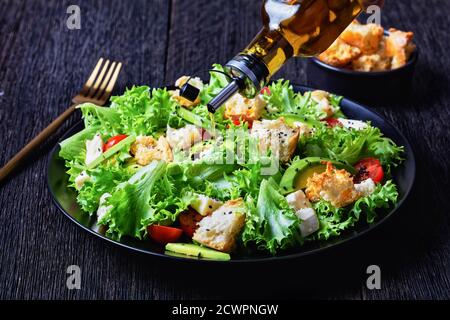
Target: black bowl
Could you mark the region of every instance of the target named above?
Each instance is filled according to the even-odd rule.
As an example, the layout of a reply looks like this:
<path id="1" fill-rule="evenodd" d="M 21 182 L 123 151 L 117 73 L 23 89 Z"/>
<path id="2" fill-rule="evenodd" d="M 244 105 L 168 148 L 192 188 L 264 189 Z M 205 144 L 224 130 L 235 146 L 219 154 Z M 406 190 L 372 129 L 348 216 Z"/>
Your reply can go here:
<path id="1" fill-rule="evenodd" d="M 348 241 L 353 240 L 381 225 L 394 215 L 407 198 L 413 186 L 416 168 L 414 155 L 410 144 L 398 129 L 377 113 L 348 99 L 343 99 L 341 103 L 342 111 L 350 118 L 371 121 L 374 126 L 379 127 L 384 134 L 396 143 L 405 147 L 405 162 L 392 173 L 399 190 L 399 198 L 397 204 L 384 212 L 380 211 L 380 219 L 373 224 L 360 224 L 353 229 L 343 233 L 339 237 L 325 241 L 312 243 L 283 252 L 276 256 L 272 256 L 266 253 L 258 252 L 245 252 L 234 254 L 231 261 L 202 260 L 190 257 L 179 257 L 164 254 L 164 247 L 149 241 L 139 241 L 129 238 L 124 238 L 119 242 L 107 238 L 104 234 L 104 230 L 97 225 L 95 217 L 91 218 L 86 214 L 82 212 L 76 201 L 76 193 L 72 188 L 68 188 L 68 177 L 63 159 L 59 157 L 60 146 L 56 145 L 49 156 L 47 178 L 48 186 L 54 202 L 63 214 L 75 223 L 81 228 L 106 241 L 136 252 L 148 254 L 153 256 L 181 261 L 188 261 L 208 263 L 223 263 L 270 262 L 282 261 L 297 258 L 302 258 L 315 253 L 320 253 L 327 249 L 335 247 Z M 80 121 L 67 131 L 61 139 L 63 140 L 83 129 L 83 122 Z M 303 86 L 294 86 L 294 90 L 302 92 L 314 90 Z"/>
<path id="2" fill-rule="evenodd" d="M 412 54 L 408 62 L 402 67 L 392 70 L 373 72 L 354 71 L 349 69 L 335 67 L 327 64 L 315 57 L 308 59 L 307 70 L 307 81 L 309 86 L 318 88 L 366 103 L 383 103 L 394 100 L 398 101 L 404 98 L 412 89 L 412 81 L 416 64 L 419 56 L 418 48 Z"/>

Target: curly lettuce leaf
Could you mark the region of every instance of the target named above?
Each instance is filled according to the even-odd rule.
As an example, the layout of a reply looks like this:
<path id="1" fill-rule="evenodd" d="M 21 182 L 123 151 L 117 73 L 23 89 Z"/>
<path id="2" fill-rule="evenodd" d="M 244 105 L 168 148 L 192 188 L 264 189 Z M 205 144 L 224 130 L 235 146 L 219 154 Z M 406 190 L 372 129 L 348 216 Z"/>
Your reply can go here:
<path id="1" fill-rule="evenodd" d="M 77 133 L 61 142 L 59 156 L 65 160 L 70 162 L 72 161 L 80 163 L 84 163 L 85 159 L 86 151 L 86 140 L 91 139 L 99 130 L 99 126 L 90 126 Z"/>
<path id="2" fill-rule="evenodd" d="M 339 161 L 352 165 L 364 157 L 374 157 L 380 160 L 383 165 L 387 167 L 392 165 L 396 165 L 402 161 L 403 147 L 399 147 L 390 139 L 384 136 L 378 128 L 370 126 L 363 130 L 350 130 L 337 126 L 333 128 L 323 126 L 316 129 L 315 133 L 311 137 L 301 140 L 303 155 L 307 157 L 317 156 Z"/>
<path id="3" fill-rule="evenodd" d="M 298 229 L 299 220 L 292 209 L 289 206 L 285 198 L 279 193 L 277 184 L 272 180 L 263 180 L 261 184 L 256 206 L 253 205 L 253 201 L 247 201 L 248 209 L 246 224 L 242 236 L 242 240 L 244 244 L 251 242 L 255 243 L 260 250 L 267 250 L 272 254 L 276 254 L 277 251 L 290 247 L 301 241 Z"/>
<path id="4" fill-rule="evenodd" d="M 396 186 L 391 179 L 384 184 L 378 184 L 372 194 L 359 199 L 353 204 L 345 208 L 337 208 L 323 200 L 312 204 L 319 218 L 320 225 L 320 229 L 308 238 L 310 240 L 326 240 L 340 235 L 342 231 L 346 230 L 353 226 L 360 220 L 363 214 L 365 217 L 365 222 L 372 224 L 377 216 L 377 210 L 381 208 L 389 208 L 390 205 L 397 203 L 398 193 Z"/>
<path id="5" fill-rule="evenodd" d="M 104 136 L 113 136 L 118 134 L 123 133 L 120 119 L 120 115 L 118 111 L 112 108 L 98 106 L 94 104 L 90 103 L 85 103 L 78 106 L 81 111 L 84 120 L 85 128 L 89 128 L 94 127 L 98 128 L 98 132 Z"/>
<path id="6" fill-rule="evenodd" d="M 159 161 L 155 161 L 141 169 L 127 181 L 118 185 L 112 194 L 108 199 L 106 204 L 113 207 L 100 219 L 99 223 L 107 225 L 108 227 L 107 235 L 112 238 L 119 240 L 124 236 L 129 236 L 142 239 L 145 227 L 143 221 L 149 220 L 156 211 L 151 205 L 151 201 L 155 184 L 160 180 L 164 173 L 166 168 L 165 162 Z"/>

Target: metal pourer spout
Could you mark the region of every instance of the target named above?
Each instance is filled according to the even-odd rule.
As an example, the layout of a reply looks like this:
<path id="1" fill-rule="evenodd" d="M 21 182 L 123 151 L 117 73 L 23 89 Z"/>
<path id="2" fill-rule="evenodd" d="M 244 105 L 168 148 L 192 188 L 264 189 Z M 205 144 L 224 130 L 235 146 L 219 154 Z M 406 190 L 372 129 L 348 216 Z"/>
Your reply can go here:
<path id="1" fill-rule="evenodd" d="M 233 81 L 228 84 L 224 89 L 207 104 L 208 111 L 212 113 L 214 113 L 229 99 L 237 92 L 239 91 L 242 85 L 243 81 L 243 80 L 239 78 L 234 78 Z"/>

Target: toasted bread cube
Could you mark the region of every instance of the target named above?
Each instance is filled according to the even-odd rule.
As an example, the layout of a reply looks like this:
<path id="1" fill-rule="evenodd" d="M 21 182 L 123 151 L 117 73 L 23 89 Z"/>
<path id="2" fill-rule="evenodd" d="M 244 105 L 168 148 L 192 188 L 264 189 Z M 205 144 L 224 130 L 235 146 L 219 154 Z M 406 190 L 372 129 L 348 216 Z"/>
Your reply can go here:
<path id="1" fill-rule="evenodd" d="M 252 128 L 251 135 L 259 140 L 258 146 L 261 153 L 265 154 L 271 149 L 272 154 L 276 154 L 282 162 L 288 162 L 291 158 L 296 148 L 299 136 L 300 130 L 299 128 L 290 128 L 285 122 L 284 118 L 280 118 L 275 120 L 269 120 L 255 121 Z"/>
<path id="2" fill-rule="evenodd" d="M 225 109 L 224 116 L 229 119 L 238 119 L 249 120 L 253 121 L 261 118 L 266 103 L 259 94 L 255 98 L 251 99 L 244 97 L 240 94 L 236 92 L 225 104 Z"/>
<path id="3" fill-rule="evenodd" d="M 346 66 L 361 55 L 361 50 L 358 48 L 350 45 L 339 39 L 337 39 L 327 50 L 319 55 L 319 59 L 324 62 L 330 65 L 337 67 L 342 67 Z"/>
<path id="4" fill-rule="evenodd" d="M 171 148 L 175 150 L 186 150 L 196 143 L 202 139 L 201 130 L 194 125 L 189 124 L 181 128 L 177 129 L 172 128 L 168 125 L 166 133 L 167 140 Z"/>
<path id="5" fill-rule="evenodd" d="M 197 194 L 196 197 L 198 198 L 191 203 L 191 207 L 203 216 L 205 216 L 211 214 L 211 213 L 222 205 L 222 202 L 219 201 L 201 194 Z"/>
<path id="6" fill-rule="evenodd" d="M 340 38 L 348 44 L 355 47 L 359 48 L 363 54 L 372 54 L 377 52 L 384 35 L 384 31 L 382 27 L 376 24 L 361 24 L 355 21 L 347 27 L 341 35 Z"/>
<path id="7" fill-rule="evenodd" d="M 177 101 L 180 105 L 189 109 L 191 109 L 199 104 L 200 104 L 200 95 L 197 97 L 195 101 L 190 101 L 181 96 L 180 95 L 180 90 L 178 89 L 176 90 L 170 91 L 172 98 Z M 175 82 L 175 86 L 179 88 L 182 87 L 189 79 L 189 83 L 200 90 L 202 90 L 204 85 L 200 78 L 196 77 L 182 76 Z"/>
<path id="8" fill-rule="evenodd" d="M 136 141 L 131 145 L 130 151 L 134 156 L 136 160 L 139 165 L 146 165 L 155 160 L 163 160 L 167 162 L 173 161 L 173 154 L 171 149 L 167 141 L 163 135 L 157 140 L 150 136 L 140 136 L 136 138 Z"/>
<path id="9" fill-rule="evenodd" d="M 360 193 L 356 190 L 350 173 L 345 170 L 338 170 L 334 168 L 330 162 L 326 164 L 328 169 L 324 172 L 319 174 L 315 173 L 312 177 L 308 178 L 307 182 L 306 195 L 310 201 L 316 202 L 322 199 L 329 202 L 334 206 L 338 208 L 347 206 L 355 201 L 360 197 Z"/>
<path id="10" fill-rule="evenodd" d="M 384 57 L 379 54 L 374 54 L 372 55 L 363 55 L 358 58 L 352 62 L 352 69 L 358 71 L 363 71 L 367 72 L 374 71 L 381 71 L 390 70 L 391 66 L 391 58 Z"/>
<path id="11" fill-rule="evenodd" d="M 387 57 L 391 57 L 392 61 L 391 68 L 394 69 L 401 67 L 407 63 L 412 53 L 416 48 L 416 47 L 412 42 L 414 36 L 414 32 L 403 32 L 392 27 L 389 31 L 389 35 L 386 39 L 386 44 L 385 53 Z"/>
<path id="12" fill-rule="evenodd" d="M 211 214 L 212 215 L 204 217 L 198 224 L 198 228 L 194 234 L 192 239 L 203 245 L 223 252 L 231 252 L 235 246 L 236 240 L 237 237 L 245 223 L 245 207 L 242 199 L 237 199 L 235 200 L 231 200 L 225 203 Z"/>

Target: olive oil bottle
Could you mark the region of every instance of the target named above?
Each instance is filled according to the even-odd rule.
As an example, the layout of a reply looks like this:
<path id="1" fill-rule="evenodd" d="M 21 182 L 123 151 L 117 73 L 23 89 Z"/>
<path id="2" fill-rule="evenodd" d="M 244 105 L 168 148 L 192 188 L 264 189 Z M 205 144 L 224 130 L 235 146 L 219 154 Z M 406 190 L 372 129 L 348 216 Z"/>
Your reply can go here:
<path id="1" fill-rule="evenodd" d="M 366 5 L 375 2 L 370 0 L 263 0 L 262 13 L 263 28 L 243 51 L 225 65 L 225 69 L 233 81 L 216 96 L 208 105 L 209 112 L 214 112 L 237 91 L 250 98 L 255 96 L 270 79 L 285 63 L 289 58 L 298 56 L 303 57 L 318 55 L 327 49 L 353 20 L 364 10 Z"/>

